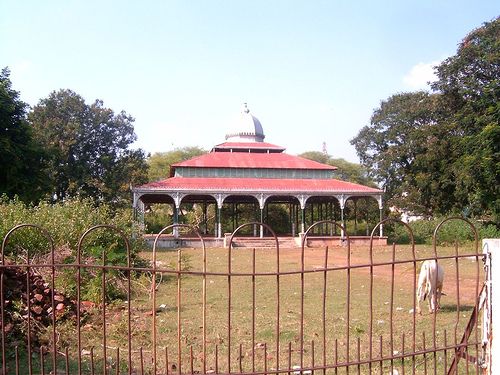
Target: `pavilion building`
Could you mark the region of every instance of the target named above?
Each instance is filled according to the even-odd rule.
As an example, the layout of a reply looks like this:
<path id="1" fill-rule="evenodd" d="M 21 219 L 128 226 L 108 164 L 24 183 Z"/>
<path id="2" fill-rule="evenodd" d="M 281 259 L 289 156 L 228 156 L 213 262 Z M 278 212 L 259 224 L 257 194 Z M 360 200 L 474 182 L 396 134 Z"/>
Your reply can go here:
<path id="1" fill-rule="evenodd" d="M 157 203 L 171 204 L 174 223 L 178 223 L 180 209 L 183 204 L 199 204 L 202 208 L 204 218 L 201 227 L 201 232 L 213 241 L 215 245 L 220 245 L 225 233 L 234 230 L 235 221 L 234 214 L 238 205 L 253 205 L 255 212 L 255 221 L 266 222 L 268 206 L 274 203 L 283 204 L 288 207 L 290 217 L 288 236 L 297 237 L 306 230 L 306 214 L 312 212 L 311 217 L 344 223 L 346 202 L 350 199 L 355 201 L 361 198 L 377 200 L 382 219 L 383 190 L 340 180 L 334 178 L 336 167 L 285 153 L 285 148 L 264 142 L 265 137 L 261 122 L 252 115 L 245 103 L 243 109 L 233 128 L 226 136 L 226 141 L 215 146 L 209 153 L 172 165 L 168 178 L 133 188 L 133 206 L 139 217 L 143 217 L 145 206 Z M 207 208 L 212 204 L 216 215 L 212 233 L 207 233 Z M 223 228 L 223 207 L 232 207 L 226 211 L 232 213 L 232 228 Z M 253 236 L 262 238 L 265 234 L 261 225 L 259 229 L 254 230 Z M 383 236 L 382 226 L 378 235 Z M 174 230 L 174 238 L 179 235 Z M 273 222 L 267 223 L 272 228 Z M 340 233 L 341 239 L 345 233 Z"/>

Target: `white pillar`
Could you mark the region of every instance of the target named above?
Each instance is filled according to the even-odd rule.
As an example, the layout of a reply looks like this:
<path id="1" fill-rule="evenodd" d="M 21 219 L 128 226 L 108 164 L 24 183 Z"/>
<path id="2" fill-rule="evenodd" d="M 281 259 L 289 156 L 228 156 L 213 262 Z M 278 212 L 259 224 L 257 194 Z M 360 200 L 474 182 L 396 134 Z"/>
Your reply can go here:
<path id="1" fill-rule="evenodd" d="M 383 198 L 381 194 L 377 199 L 379 207 L 380 213 L 379 217 L 380 219 L 380 223 L 383 219 Z M 382 237 L 383 237 L 383 224 L 380 224 L 379 229 L 379 236 Z"/>
<path id="2" fill-rule="evenodd" d="M 487 289 L 486 304 L 483 310 L 483 331 L 482 338 L 483 344 L 486 348 L 485 365 L 487 369 L 487 374 L 491 375 L 500 373 L 500 257 L 500 239 L 483 239 L 482 244 L 483 252 L 486 256 L 486 274 L 487 278 L 486 285 Z M 498 330 L 498 334 L 493 332 L 494 328 Z"/>
<path id="3" fill-rule="evenodd" d="M 260 223 L 262 224 L 263 222 L 263 208 L 260 208 Z M 261 224 L 260 227 L 260 238 L 263 238 L 263 233 L 264 235 L 263 231 L 264 229 L 262 225 Z"/>
<path id="4" fill-rule="evenodd" d="M 217 236 L 218 238 L 222 238 L 222 232 L 221 215 L 221 207 L 218 207 L 217 210 L 218 213 L 217 218 L 218 218 L 217 223 Z"/>

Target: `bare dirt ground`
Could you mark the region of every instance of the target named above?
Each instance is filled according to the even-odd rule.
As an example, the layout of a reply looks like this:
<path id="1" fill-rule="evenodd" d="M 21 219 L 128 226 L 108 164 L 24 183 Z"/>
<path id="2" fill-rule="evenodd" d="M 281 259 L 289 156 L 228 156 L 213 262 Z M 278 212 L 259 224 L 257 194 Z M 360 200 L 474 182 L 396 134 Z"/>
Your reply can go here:
<path id="1" fill-rule="evenodd" d="M 447 259 L 442 261 L 445 272 L 445 279 L 443 292 L 454 299 L 460 298 L 461 303 L 472 303 L 481 290 L 484 280 L 482 257 L 478 257 L 479 261 L 476 261 L 476 257 L 463 257 L 459 255 L 458 262 L 458 278 L 457 274 L 457 263 L 455 259 Z M 396 250 L 395 261 L 407 260 L 407 263 L 394 267 L 394 272 L 390 266 L 380 266 L 374 267 L 374 274 L 380 279 L 391 282 L 393 272 L 396 281 L 404 280 L 409 283 L 413 283 L 413 266 L 411 248 L 400 250 Z M 355 266 L 368 265 L 358 268 L 359 272 L 370 274 L 370 255 L 368 247 L 351 247 L 350 265 Z M 324 267 L 325 259 L 325 249 L 317 248 L 307 248 L 304 254 L 306 269 L 320 269 Z M 348 264 L 347 247 L 334 247 L 329 250 L 328 259 L 328 267 L 337 266 L 342 267 Z M 301 264 L 301 249 L 283 249 L 280 253 L 280 261 Z M 374 248 L 373 263 L 391 262 L 392 256 L 392 247 L 386 247 Z M 423 258 L 422 253 L 426 257 L 434 255 L 427 249 L 416 256 L 416 259 Z M 450 253 L 450 248 L 437 253 L 439 257 Z M 417 260 L 416 279 L 422 262 Z"/>

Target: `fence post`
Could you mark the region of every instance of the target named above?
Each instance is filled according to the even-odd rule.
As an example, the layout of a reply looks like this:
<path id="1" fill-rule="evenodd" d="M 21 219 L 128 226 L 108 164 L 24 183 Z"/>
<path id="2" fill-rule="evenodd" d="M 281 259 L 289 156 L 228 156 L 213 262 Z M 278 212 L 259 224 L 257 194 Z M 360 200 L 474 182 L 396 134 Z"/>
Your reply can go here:
<path id="1" fill-rule="evenodd" d="M 485 348 L 485 360 L 486 374 L 492 375 L 500 373 L 500 239 L 483 239 L 482 244 L 483 253 L 485 257 L 486 285 L 486 304 L 483 310 L 483 328 L 482 341 Z M 498 333 L 494 334 L 494 329 L 497 329 Z"/>

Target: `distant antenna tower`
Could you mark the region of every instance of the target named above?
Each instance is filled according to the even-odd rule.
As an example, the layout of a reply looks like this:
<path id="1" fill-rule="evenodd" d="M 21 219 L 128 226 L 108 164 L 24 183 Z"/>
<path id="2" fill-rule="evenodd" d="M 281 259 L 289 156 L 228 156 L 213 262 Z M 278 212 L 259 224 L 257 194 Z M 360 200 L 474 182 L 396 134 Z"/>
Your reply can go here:
<path id="1" fill-rule="evenodd" d="M 323 142 L 322 146 L 322 150 L 325 155 L 328 155 L 326 142 Z"/>

